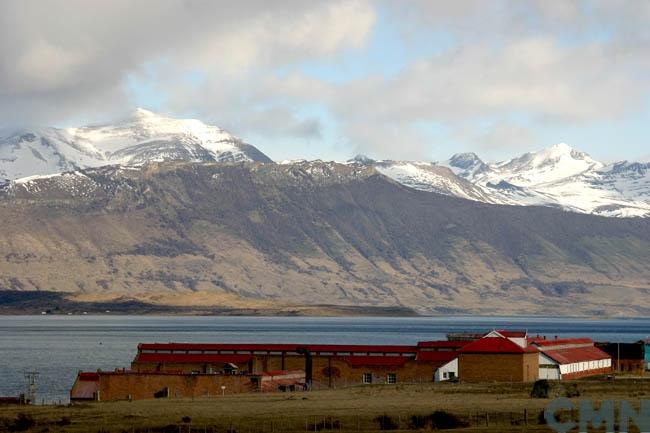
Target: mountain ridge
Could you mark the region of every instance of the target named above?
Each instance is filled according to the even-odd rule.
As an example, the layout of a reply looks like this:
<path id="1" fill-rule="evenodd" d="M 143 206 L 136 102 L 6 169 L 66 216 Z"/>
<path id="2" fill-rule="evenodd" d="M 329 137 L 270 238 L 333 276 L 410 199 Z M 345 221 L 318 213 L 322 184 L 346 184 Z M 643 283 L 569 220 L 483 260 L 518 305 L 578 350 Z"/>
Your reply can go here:
<path id="1" fill-rule="evenodd" d="M 407 308 L 422 314 L 487 314 L 640 315 L 649 314 L 650 219 L 608 218 L 561 211 L 543 207 L 498 206 L 409 188 L 385 176 L 370 166 L 312 161 L 288 164 L 271 164 L 250 162 L 200 163 L 178 162 L 151 162 L 138 167 L 100 167 L 18 183 L 0 193 L 0 231 L 0 288 L 23 291 L 39 290 L 71 293 L 81 301 L 131 298 L 150 304 L 270 308 L 312 305 Z"/>
<path id="2" fill-rule="evenodd" d="M 563 142 L 535 152 L 531 152 L 500 162 L 485 162 L 475 153 L 458 153 L 445 161 L 435 162 L 376 160 L 360 155 L 346 163 L 371 167 L 402 184 L 416 189 L 450 195 L 485 203 L 524 206 L 536 205 L 563 209 L 568 211 L 612 217 L 650 217 L 650 163 L 623 161 L 607 164 L 594 160 L 586 153 L 572 148 Z M 70 128 L 32 128 L 0 133 L 0 183 L 33 181 L 34 177 L 108 165 L 137 166 L 150 162 L 169 160 L 181 160 L 193 162 L 226 162 L 249 161 L 273 163 L 262 151 L 225 131 L 196 119 L 175 119 L 138 108 L 129 116 L 117 122 Z"/>

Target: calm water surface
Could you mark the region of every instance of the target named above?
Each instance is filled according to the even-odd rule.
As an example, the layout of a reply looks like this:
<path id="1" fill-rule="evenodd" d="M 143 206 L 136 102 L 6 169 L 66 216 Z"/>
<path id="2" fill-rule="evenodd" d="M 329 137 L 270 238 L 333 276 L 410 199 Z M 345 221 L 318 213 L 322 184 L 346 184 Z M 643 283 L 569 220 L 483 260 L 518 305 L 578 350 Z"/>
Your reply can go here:
<path id="1" fill-rule="evenodd" d="M 530 334 L 544 334 L 550 336 L 587 336 L 604 341 L 634 341 L 650 336 L 650 319 L 612 319 L 604 320 L 561 318 L 489 317 L 381 318 L 239 317 L 196 317 L 118 316 L 105 315 L 101 316 L 0 316 L 0 395 L 16 395 L 25 390 L 23 372 L 27 370 L 39 371 L 38 388 L 38 402 L 68 401 L 68 393 L 78 370 L 111 369 L 128 366 L 135 355 L 137 344 L 141 342 L 228 342 L 261 343 L 267 342 L 288 343 L 412 344 L 425 339 L 444 339 L 447 332 L 468 331 L 478 332 L 498 328 L 527 329 Z"/>

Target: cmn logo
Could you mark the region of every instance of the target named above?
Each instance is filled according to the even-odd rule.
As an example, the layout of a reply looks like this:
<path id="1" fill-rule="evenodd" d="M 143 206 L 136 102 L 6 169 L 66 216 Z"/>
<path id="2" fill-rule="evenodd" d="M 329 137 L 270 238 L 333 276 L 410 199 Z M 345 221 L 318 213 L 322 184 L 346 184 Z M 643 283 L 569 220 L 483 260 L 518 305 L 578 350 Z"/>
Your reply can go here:
<path id="1" fill-rule="evenodd" d="M 595 430 L 601 429 L 604 425 L 606 433 L 615 433 L 615 403 L 610 400 L 602 401 L 599 408 L 595 409 L 591 400 L 581 400 L 576 408 L 576 404 L 567 398 L 559 398 L 550 402 L 545 409 L 544 414 L 547 425 L 559 433 L 566 433 L 578 426 L 580 433 L 587 433 L 588 424 Z M 627 401 L 620 401 L 618 409 L 619 421 L 618 433 L 627 433 L 631 421 L 643 433 L 650 433 L 650 400 L 641 400 L 639 412 Z M 579 413 L 577 422 L 573 420 L 562 421 L 556 416 L 559 411 L 573 411 L 577 409 Z"/>

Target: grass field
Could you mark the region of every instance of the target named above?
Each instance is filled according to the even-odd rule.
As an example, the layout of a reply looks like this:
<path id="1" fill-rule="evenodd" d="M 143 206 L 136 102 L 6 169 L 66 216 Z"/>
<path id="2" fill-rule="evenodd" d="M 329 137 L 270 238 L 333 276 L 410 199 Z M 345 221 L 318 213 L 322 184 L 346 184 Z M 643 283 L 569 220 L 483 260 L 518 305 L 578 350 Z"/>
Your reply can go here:
<path id="1" fill-rule="evenodd" d="M 293 393 L 251 394 L 228 395 L 216 398 L 189 400 L 160 400 L 82 404 L 67 406 L 0 406 L 0 431 L 17 431 L 21 428 L 28 432 L 87 432 L 91 433 L 136 432 L 188 432 L 275 433 L 299 431 L 362 431 L 430 429 L 435 428 L 428 417 L 437 410 L 446 413 L 433 418 L 440 428 L 454 423 L 453 417 L 461 423 L 453 431 L 496 432 L 546 432 L 553 431 L 539 422 L 540 413 L 552 397 L 578 392 L 580 397 L 595 400 L 627 400 L 637 405 L 641 399 L 650 399 L 650 380 L 626 378 L 613 380 L 597 379 L 570 382 L 554 385 L 548 399 L 530 398 L 531 384 L 474 384 L 454 383 L 381 386 L 362 386 L 343 389 Z"/>

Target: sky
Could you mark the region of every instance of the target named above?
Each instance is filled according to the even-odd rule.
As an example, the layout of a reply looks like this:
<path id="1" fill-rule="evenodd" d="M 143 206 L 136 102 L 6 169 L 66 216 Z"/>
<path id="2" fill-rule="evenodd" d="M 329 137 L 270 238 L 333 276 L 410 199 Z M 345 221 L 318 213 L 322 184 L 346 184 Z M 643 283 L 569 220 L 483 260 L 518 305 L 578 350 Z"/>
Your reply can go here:
<path id="1" fill-rule="evenodd" d="M 67 126 L 111 122 L 140 107 L 174 117 L 197 118 L 227 130 L 259 148 L 274 160 L 297 159 L 345 160 L 359 153 L 382 159 L 443 160 L 457 152 L 474 152 L 487 160 L 501 160 L 564 142 L 602 161 L 650 159 L 650 0 L 446 0 L 331 0 L 241 1 L 191 0 L 0 0 L 0 126 L 52 125 Z"/>

